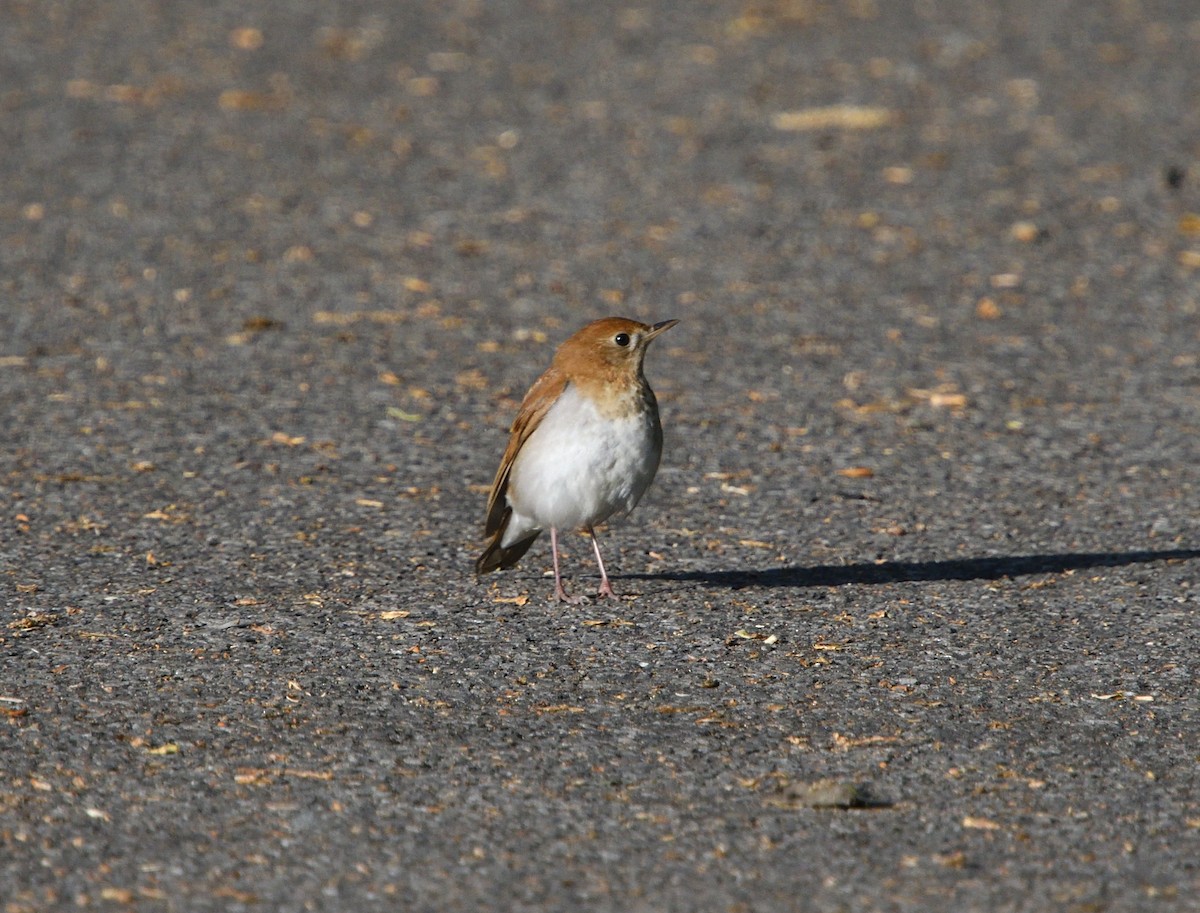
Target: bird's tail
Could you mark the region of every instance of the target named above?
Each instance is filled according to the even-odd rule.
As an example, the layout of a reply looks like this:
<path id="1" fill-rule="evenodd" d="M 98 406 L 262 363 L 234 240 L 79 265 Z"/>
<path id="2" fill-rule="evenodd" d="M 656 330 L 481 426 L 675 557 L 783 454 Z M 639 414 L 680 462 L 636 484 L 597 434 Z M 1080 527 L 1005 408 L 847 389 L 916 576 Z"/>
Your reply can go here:
<path id="1" fill-rule="evenodd" d="M 505 570 L 513 567 L 528 550 L 540 534 L 541 529 L 533 529 L 523 537 L 506 547 L 502 543 L 512 515 L 509 509 L 483 552 L 476 562 L 476 574 L 481 575 L 498 569 Z"/>

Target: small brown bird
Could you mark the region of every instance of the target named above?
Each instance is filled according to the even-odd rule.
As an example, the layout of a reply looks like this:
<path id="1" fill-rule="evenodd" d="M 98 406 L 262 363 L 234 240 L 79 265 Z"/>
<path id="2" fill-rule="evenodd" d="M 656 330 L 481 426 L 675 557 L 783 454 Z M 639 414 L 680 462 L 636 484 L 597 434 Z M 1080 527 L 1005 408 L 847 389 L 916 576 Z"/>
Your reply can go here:
<path id="1" fill-rule="evenodd" d="M 557 350 L 551 365 L 528 390 L 511 429 L 509 442 L 489 494 L 485 532 L 492 539 L 476 564 L 477 574 L 513 567 L 546 527 L 550 530 L 557 600 L 578 605 L 585 597 L 571 597 L 564 588 L 559 568 L 558 532 L 583 528 L 591 537 L 602 579 L 597 596 L 614 598 L 593 528 L 618 512 L 628 513 L 634 508 L 654 478 L 662 451 L 662 433 L 656 399 L 643 374 L 643 361 L 650 342 L 679 321 L 669 320 L 651 325 L 613 316 L 590 323 L 566 340 Z"/>

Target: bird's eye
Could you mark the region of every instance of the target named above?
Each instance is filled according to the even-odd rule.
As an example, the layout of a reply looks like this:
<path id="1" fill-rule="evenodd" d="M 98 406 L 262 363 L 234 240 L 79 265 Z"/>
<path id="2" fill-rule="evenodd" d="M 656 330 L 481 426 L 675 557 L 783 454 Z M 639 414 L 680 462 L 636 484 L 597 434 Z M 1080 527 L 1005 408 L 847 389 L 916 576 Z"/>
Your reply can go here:
<path id="1" fill-rule="evenodd" d="M 622 332 L 617 334 L 614 338 L 614 342 L 619 346 L 626 347 L 630 344 L 630 336 L 626 333 Z"/>

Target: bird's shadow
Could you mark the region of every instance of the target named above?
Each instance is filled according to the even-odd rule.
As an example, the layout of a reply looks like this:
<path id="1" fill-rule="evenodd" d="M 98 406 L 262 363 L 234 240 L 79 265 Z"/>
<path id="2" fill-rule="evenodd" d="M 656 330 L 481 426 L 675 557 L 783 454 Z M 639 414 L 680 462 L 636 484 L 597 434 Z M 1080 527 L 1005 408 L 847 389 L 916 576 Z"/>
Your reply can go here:
<path id="1" fill-rule="evenodd" d="M 707 571 L 671 571 L 622 575 L 627 579 L 687 582 L 736 589 L 753 587 L 776 588 L 891 584 L 909 582 L 992 580 L 1093 568 L 1116 567 L 1164 561 L 1179 561 L 1200 558 L 1200 550 L 1190 549 L 1120 551 L 1017 555 L 911 562 L 864 563 L 841 565 L 791 566 L 762 569 L 738 569 Z"/>

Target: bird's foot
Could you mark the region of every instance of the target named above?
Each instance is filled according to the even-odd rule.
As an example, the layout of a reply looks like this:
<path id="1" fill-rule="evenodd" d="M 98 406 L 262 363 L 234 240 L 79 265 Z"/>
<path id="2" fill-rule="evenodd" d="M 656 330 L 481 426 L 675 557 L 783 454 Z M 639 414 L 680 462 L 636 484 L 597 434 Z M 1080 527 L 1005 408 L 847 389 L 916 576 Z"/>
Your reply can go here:
<path id="1" fill-rule="evenodd" d="M 587 596 L 581 595 L 570 595 L 567 591 L 561 584 L 558 584 L 555 590 L 554 597 L 557 602 L 564 603 L 571 605 L 581 605 L 586 604 L 591 601 Z"/>
<path id="2" fill-rule="evenodd" d="M 613 590 L 606 577 L 602 582 L 597 592 L 596 598 L 618 599 L 620 598 Z"/>

